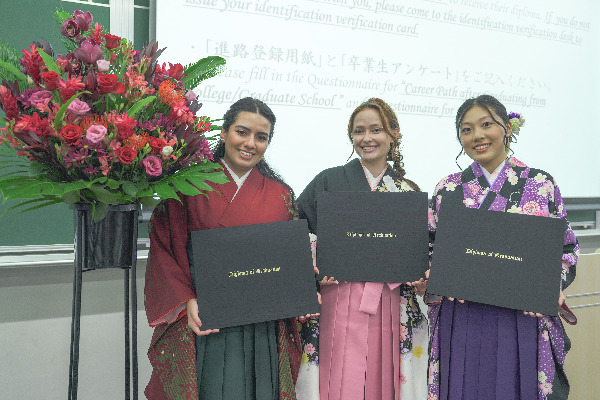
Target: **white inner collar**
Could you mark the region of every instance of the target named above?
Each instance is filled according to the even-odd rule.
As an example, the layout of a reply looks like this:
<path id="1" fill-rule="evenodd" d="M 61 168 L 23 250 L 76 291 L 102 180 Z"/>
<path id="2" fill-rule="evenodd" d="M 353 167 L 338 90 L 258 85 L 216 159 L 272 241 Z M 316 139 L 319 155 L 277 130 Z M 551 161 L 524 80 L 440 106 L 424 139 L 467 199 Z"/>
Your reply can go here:
<path id="1" fill-rule="evenodd" d="M 372 173 L 366 167 L 362 161 L 363 160 L 360 160 L 367 180 L 371 189 L 372 190 L 373 190 L 377 187 L 381 180 L 387 170 L 387 164 L 386 166 L 380 174 L 376 177 L 374 177 Z"/>
<path id="2" fill-rule="evenodd" d="M 496 167 L 496 168 L 492 173 L 488 172 L 486 168 L 485 168 L 480 165 L 480 167 L 489 183 L 491 187 L 501 171 L 505 165 L 506 164 L 506 160 Z"/>
<path id="3" fill-rule="evenodd" d="M 253 168 L 251 169 L 241 177 L 238 177 L 238 176 L 229 166 L 225 161 L 224 159 L 220 159 L 229 172 L 233 180 L 236 184 L 237 185 L 237 189 L 234 195 L 231 200 L 233 200 L 248 177 L 251 172 Z"/>

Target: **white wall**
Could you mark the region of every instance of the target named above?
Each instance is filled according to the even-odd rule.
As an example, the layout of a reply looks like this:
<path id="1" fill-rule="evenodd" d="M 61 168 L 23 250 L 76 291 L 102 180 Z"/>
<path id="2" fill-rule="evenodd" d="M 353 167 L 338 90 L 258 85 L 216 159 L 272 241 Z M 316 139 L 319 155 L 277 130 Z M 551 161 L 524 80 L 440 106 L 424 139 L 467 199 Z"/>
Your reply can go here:
<path id="1" fill-rule="evenodd" d="M 71 329 L 72 261 L 71 265 L 13 268 L 0 265 L 0 359 L 2 365 L 0 375 L 1 399 L 30 399 L 63 400 L 68 397 L 69 350 Z M 78 398 L 86 400 L 100 400 L 124 398 L 125 383 L 124 376 L 123 270 L 103 270 L 83 273 L 82 307 Z M 143 290 L 145 261 L 139 261 L 138 266 L 138 342 L 139 364 L 139 399 L 145 398 L 143 391 L 149 379 L 151 370 L 146 354 L 152 332 L 148 326 L 143 308 Z"/>

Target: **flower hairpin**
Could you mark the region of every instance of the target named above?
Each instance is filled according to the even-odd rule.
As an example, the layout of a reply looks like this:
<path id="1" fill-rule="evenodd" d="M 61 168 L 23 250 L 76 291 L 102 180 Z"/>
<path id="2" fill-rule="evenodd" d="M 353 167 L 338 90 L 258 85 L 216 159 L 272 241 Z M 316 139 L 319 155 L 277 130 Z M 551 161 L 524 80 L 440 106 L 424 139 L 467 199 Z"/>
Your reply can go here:
<path id="1" fill-rule="evenodd" d="M 524 125 L 525 121 L 524 117 L 521 114 L 512 112 L 508 114 L 509 118 L 509 121 L 513 134 L 518 135 L 520 131 L 520 128 Z"/>

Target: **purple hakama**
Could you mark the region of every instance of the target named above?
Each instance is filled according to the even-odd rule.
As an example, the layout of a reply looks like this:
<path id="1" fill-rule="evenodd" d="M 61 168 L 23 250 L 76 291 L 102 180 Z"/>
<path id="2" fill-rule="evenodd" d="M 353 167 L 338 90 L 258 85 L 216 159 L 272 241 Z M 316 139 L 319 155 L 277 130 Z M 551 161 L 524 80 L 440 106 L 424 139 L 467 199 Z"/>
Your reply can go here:
<path id="1" fill-rule="evenodd" d="M 430 328 L 430 349 L 428 374 L 429 400 L 482 399 L 538 400 L 567 399 L 569 386 L 564 371 L 564 360 L 569 344 L 559 318 L 546 316 L 537 318 L 526 315 L 521 311 L 471 302 L 459 303 L 445 299 L 441 304 L 431 306 L 429 310 Z M 430 241 L 433 252 L 438 211 L 442 202 L 462 202 L 466 207 L 567 219 L 560 191 L 553 178 L 544 171 L 531 168 L 514 158 L 510 158 L 493 183 L 488 182 L 480 166 L 475 162 L 461 173 L 453 174 L 443 179 L 436 187 L 429 216 Z M 565 231 L 562 261 L 563 268 L 560 285 L 561 291 L 574 280 L 579 245 L 569 225 Z"/>

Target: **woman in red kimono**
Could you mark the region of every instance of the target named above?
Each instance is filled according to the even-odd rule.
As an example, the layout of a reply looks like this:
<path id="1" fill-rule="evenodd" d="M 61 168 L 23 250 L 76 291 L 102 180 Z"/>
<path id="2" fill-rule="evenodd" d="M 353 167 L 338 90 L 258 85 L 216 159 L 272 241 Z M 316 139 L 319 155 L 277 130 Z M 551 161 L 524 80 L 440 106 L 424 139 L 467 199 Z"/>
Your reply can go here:
<path id="1" fill-rule="evenodd" d="M 181 195 L 181 202 L 172 199 L 162 203 L 155 210 L 150 226 L 150 247 L 145 286 L 145 305 L 150 326 L 155 328 L 148 354 L 154 371 L 145 392 L 148 399 L 273 399 L 295 399 L 294 387 L 301 355 L 300 343 L 295 320 L 270 321 L 218 330 L 203 330 L 191 277 L 186 248 L 190 231 L 291 220 L 293 216 L 293 191 L 264 161 L 263 156 L 273 135 L 275 116 L 267 105 L 253 98 L 244 98 L 233 104 L 224 117 L 221 141 L 214 151 L 215 160 L 222 164 L 230 182 L 213 185 L 214 191 L 205 195 L 187 196 Z"/>

